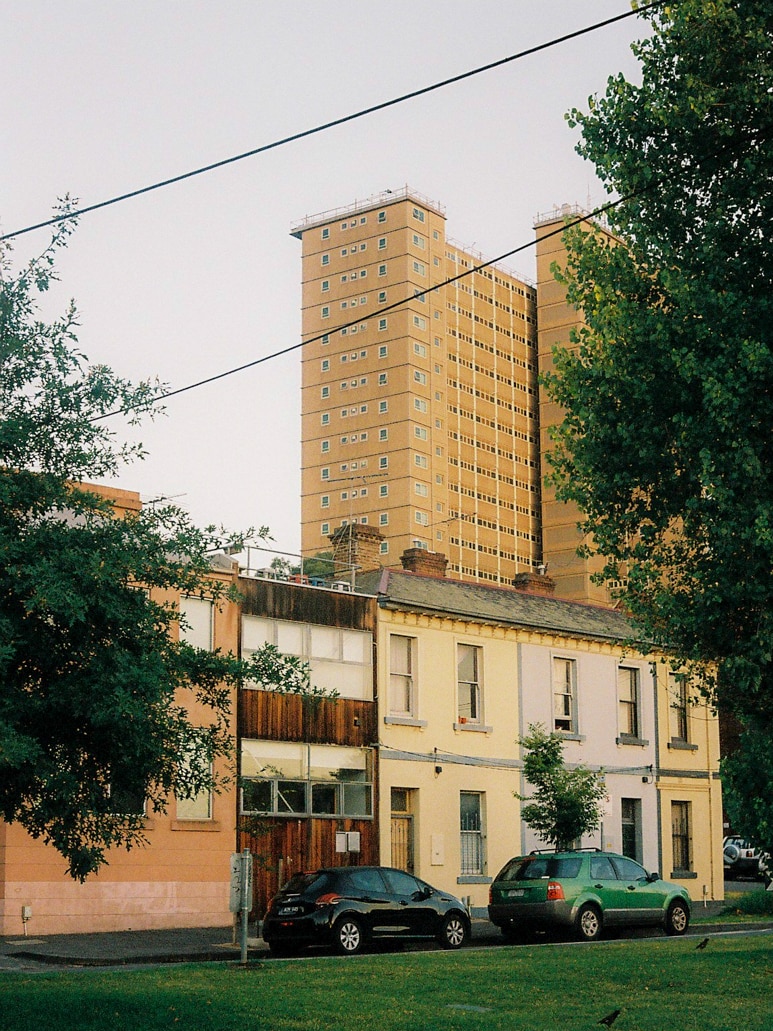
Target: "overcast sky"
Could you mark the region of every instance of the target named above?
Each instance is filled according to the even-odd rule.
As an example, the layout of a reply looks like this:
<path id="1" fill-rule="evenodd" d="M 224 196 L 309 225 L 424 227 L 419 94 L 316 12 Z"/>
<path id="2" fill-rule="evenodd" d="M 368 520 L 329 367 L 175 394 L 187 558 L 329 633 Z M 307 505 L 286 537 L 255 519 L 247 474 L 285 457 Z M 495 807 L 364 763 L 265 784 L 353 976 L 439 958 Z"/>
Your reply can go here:
<path id="1" fill-rule="evenodd" d="M 84 217 L 60 263 L 61 283 L 48 302 L 59 310 L 73 296 L 81 313 L 80 345 L 89 358 L 132 380 L 157 377 L 174 389 L 297 343 L 300 329 L 300 242 L 288 235 L 292 222 L 406 184 L 446 207 L 448 236 L 491 257 L 532 239 L 534 216 L 563 203 L 598 204 L 606 199 L 590 168 L 573 153 L 577 135 L 565 125 L 564 112 L 602 90 L 609 74 L 637 75 L 629 44 L 645 30 L 642 21 L 633 18 L 382 112 Z M 0 228 L 7 233 L 48 217 L 57 197 L 69 191 L 87 205 L 247 150 L 509 55 L 629 9 L 628 0 L 393 0 L 389 3 L 243 0 L 0 0 L 0 79 L 4 137 L 0 167 Z M 279 551 L 296 552 L 300 545 L 300 356 L 297 352 L 170 400 L 165 415 L 141 428 L 148 459 L 127 469 L 118 483 L 149 498 L 173 496 L 199 524 L 269 525 Z M 48 231 L 42 230 L 15 241 L 16 263 L 44 248 Z M 533 278 L 533 255 L 527 251 L 512 267 Z"/>

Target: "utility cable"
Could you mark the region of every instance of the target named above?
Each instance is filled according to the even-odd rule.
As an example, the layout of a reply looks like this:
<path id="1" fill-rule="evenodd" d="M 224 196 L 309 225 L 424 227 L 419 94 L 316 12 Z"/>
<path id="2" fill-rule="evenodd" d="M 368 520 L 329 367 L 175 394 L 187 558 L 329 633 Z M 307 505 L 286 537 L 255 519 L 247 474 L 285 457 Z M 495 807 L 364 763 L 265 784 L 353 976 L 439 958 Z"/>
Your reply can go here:
<path id="1" fill-rule="evenodd" d="M 173 390 L 158 394 L 152 401 L 161 401 L 233 375 L 287 354 L 343 330 L 381 316 L 386 312 L 399 308 L 415 300 L 417 296 L 423 296 L 437 291 L 486 268 L 497 264 L 537 245 L 537 237 L 496 257 L 483 261 L 456 275 L 387 305 L 380 306 L 378 311 L 354 319 L 253 361 Z M 539 241 L 559 235 L 583 223 L 604 217 L 607 212 L 644 194 L 660 185 L 661 179 L 654 179 L 645 185 L 576 218 L 566 220 L 562 225 L 540 237 Z M 729 150 L 726 145 L 706 155 L 697 163 L 716 158 Z M 89 421 L 95 421 L 115 415 L 122 414 L 129 409 L 120 409 L 94 417 Z"/>
<path id="2" fill-rule="evenodd" d="M 380 306 L 377 311 L 331 328 L 323 332 L 252 361 L 181 387 L 157 395 L 151 400 L 158 402 L 198 388 L 247 370 L 285 355 L 356 325 L 362 324 L 414 301 L 416 297 L 430 294 L 486 268 L 499 263 L 534 246 L 538 242 L 536 238 L 496 257 L 481 262 L 458 274 L 387 305 Z M 540 237 L 540 241 L 558 235 L 580 224 L 600 217 L 613 208 L 636 197 L 656 184 L 651 183 L 646 187 L 619 198 L 565 223 Z M 124 413 L 130 409 L 118 409 L 94 417 L 89 421 L 97 421 Z"/>
<path id="3" fill-rule="evenodd" d="M 433 92 L 471 77 L 532 55 L 628 18 L 645 13 L 662 5 L 667 0 L 655 0 L 650 3 L 566 34 L 516 53 L 407 93 L 280 139 L 264 145 L 94 204 L 82 207 L 29 226 L 0 235 L 1 242 L 122 202 L 212 171 L 361 118 Z"/>

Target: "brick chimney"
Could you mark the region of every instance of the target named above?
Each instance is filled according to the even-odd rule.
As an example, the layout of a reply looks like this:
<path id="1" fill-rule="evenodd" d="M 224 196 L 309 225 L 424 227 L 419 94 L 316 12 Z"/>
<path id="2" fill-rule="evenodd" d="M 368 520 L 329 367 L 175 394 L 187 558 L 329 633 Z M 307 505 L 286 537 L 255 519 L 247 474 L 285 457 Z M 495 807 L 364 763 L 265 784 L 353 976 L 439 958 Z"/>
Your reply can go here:
<path id="1" fill-rule="evenodd" d="M 332 544 L 334 564 L 334 573 L 335 577 L 347 575 L 353 568 L 357 572 L 364 572 L 381 568 L 380 544 L 384 538 L 378 529 L 365 524 L 350 523 L 338 528 L 329 538 Z"/>
<path id="2" fill-rule="evenodd" d="M 440 577 L 445 577 L 448 560 L 442 553 L 432 552 L 422 548 L 412 548 L 404 550 L 400 560 L 404 570 L 429 576 Z"/>
<path id="3" fill-rule="evenodd" d="M 513 579 L 513 587 L 520 592 L 537 595 L 550 595 L 554 594 L 556 585 L 555 581 L 544 573 L 534 572 L 524 572 L 516 575 Z"/>

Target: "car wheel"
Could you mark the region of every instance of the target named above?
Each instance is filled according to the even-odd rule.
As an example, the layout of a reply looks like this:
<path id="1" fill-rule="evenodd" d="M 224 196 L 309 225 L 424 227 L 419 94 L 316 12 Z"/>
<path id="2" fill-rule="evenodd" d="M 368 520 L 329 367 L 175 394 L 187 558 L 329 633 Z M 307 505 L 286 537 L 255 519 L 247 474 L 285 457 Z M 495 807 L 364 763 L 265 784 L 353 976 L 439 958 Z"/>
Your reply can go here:
<path id="1" fill-rule="evenodd" d="M 673 901 L 669 907 L 665 919 L 665 930 L 668 935 L 682 935 L 686 932 L 689 922 L 689 912 L 687 907 L 682 901 Z"/>
<path id="2" fill-rule="evenodd" d="M 581 941 L 595 941 L 601 936 L 602 930 L 602 917 L 600 912 L 596 906 L 587 904 L 581 907 L 577 915 L 575 925 L 577 936 Z"/>
<path id="3" fill-rule="evenodd" d="M 444 919 L 437 937 L 440 944 L 444 947 L 450 949 L 457 949 L 462 947 L 468 938 L 468 927 L 466 921 L 462 915 L 458 913 L 450 913 Z"/>
<path id="4" fill-rule="evenodd" d="M 740 857 L 740 849 L 732 843 L 728 843 L 723 850 L 723 857 L 724 873 L 726 877 L 731 877 L 735 871 L 737 863 Z"/>
<path id="5" fill-rule="evenodd" d="M 364 943 L 364 934 L 362 926 L 358 920 L 351 916 L 344 916 L 337 921 L 333 929 L 334 944 L 337 952 L 344 955 L 352 955 L 361 951 Z"/>

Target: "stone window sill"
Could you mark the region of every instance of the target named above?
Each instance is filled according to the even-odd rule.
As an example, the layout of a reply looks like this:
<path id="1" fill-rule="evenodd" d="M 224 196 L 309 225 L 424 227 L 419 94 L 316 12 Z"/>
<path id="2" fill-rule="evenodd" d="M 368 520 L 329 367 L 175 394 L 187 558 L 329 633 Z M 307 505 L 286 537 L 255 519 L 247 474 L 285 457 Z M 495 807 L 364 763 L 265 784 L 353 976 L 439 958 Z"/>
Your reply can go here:
<path id="1" fill-rule="evenodd" d="M 178 831 L 218 832 L 222 829 L 220 821 L 210 820 L 198 820 L 194 819 L 186 820 L 181 820 L 175 819 L 171 821 L 171 831 Z"/>
<path id="2" fill-rule="evenodd" d="M 646 747 L 650 744 L 648 740 L 633 736 L 622 734 L 616 738 L 616 743 L 619 745 L 630 745 L 642 747 Z"/>
<path id="3" fill-rule="evenodd" d="M 410 717 L 394 716 L 384 716 L 384 723 L 388 725 L 406 726 L 422 728 L 427 726 L 427 720 L 421 720 Z"/>

